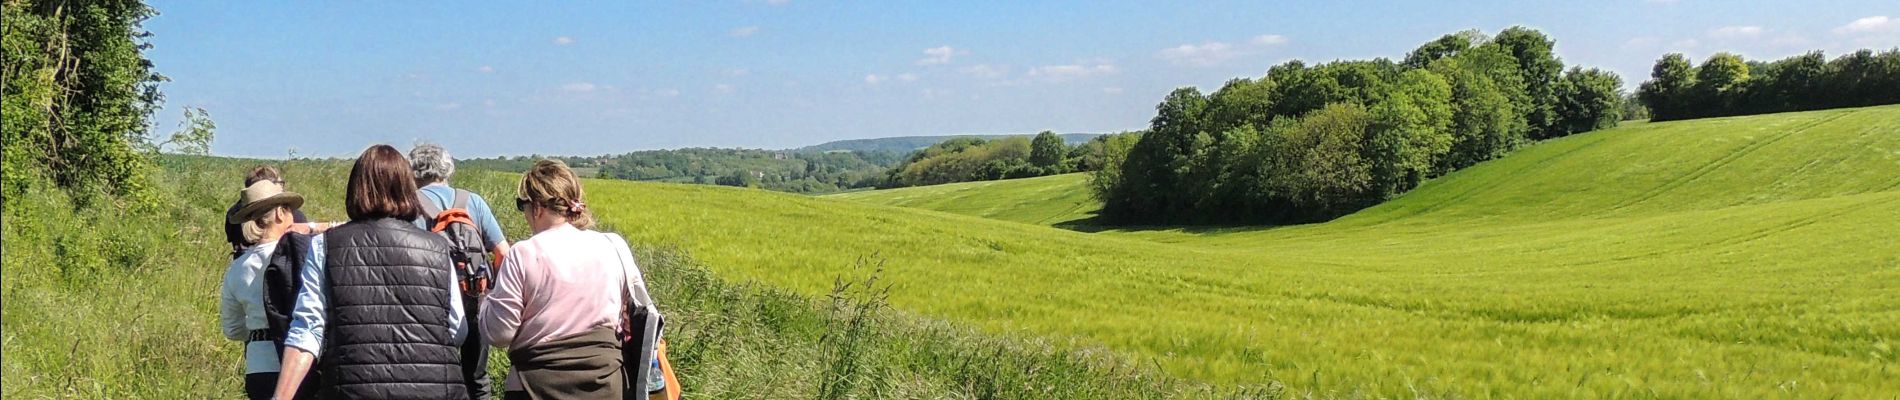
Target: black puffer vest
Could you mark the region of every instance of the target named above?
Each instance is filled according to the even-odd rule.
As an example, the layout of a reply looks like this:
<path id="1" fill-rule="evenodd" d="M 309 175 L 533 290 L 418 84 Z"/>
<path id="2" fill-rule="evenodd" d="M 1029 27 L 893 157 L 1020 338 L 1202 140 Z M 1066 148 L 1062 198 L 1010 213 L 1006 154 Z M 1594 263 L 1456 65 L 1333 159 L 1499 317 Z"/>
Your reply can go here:
<path id="1" fill-rule="evenodd" d="M 383 219 L 348 223 L 326 232 L 325 281 L 329 291 L 322 363 L 325 398 L 430 399 L 467 399 L 460 366 L 460 353 L 449 322 L 452 275 L 448 244 L 442 237 L 415 227 L 410 221 Z"/>

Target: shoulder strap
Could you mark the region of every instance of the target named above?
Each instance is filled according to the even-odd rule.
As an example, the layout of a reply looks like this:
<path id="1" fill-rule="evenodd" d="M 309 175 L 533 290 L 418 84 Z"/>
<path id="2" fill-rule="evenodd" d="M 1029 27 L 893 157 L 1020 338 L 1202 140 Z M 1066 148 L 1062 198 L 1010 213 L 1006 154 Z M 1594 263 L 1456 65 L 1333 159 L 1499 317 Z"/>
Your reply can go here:
<path id="1" fill-rule="evenodd" d="M 428 192 L 418 190 L 418 199 L 424 213 L 424 217 L 433 222 L 444 210 L 438 206 L 431 196 L 424 194 Z"/>
<path id="2" fill-rule="evenodd" d="M 455 189 L 453 199 L 450 208 L 461 209 L 468 210 L 471 196 L 469 191 L 462 189 Z"/>

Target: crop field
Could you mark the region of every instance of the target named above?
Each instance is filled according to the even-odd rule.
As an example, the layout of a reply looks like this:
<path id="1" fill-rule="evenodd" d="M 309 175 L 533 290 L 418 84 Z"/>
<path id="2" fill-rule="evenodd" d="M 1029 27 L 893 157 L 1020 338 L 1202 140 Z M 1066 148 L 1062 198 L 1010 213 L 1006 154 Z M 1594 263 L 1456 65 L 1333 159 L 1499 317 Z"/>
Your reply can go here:
<path id="1" fill-rule="evenodd" d="M 1900 229 L 1900 106 L 1641 124 L 1540 143 L 1502 159 L 1439 178 L 1394 201 L 1328 223 L 1272 228 L 1169 228 L 1084 233 L 1048 227 L 1084 216 L 1071 195 L 1083 189 L 1081 176 L 907 189 L 817 198 L 725 188 L 593 181 L 589 189 L 605 219 L 640 241 L 679 245 L 726 279 L 756 281 L 807 293 L 820 293 L 852 258 L 874 254 L 887 258 L 892 303 L 900 309 L 1004 332 L 1025 332 L 1085 344 L 1099 344 L 1153 363 L 1175 375 L 1228 384 L 1283 382 L 1295 395 L 1391 397 L 1715 397 L 1892 398 L 1900 388 L 1900 243 L 1891 239 Z"/>
<path id="2" fill-rule="evenodd" d="M 1100 203 L 1092 198 L 1086 186 L 1088 178 L 1086 174 L 1078 173 L 1022 179 L 971 182 L 884 190 L 851 192 L 824 196 L 828 198 L 903 207 L 928 209 L 1001 220 L 1053 226 L 1085 226 L 1101 207 Z"/>
<path id="3" fill-rule="evenodd" d="M 716 186 L 588 180 L 588 195 L 603 223 L 639 244 L 658 296 L 675 308 L 674 350 L 689 389 L 707 398 L 835 395 L 831 376 L 850 376 L 859 397 L 948 398 L 1210 397 L 1241 387 L 1271 389 L 1241 395 L 1338 398 L 1895 398 L 1900 388 L 1900 219 L 1900 106 L 1641 124 L 1549 141 L 1430 182 L 1397 200 L 1330 222 L 1287 227 L 1131 228 L 1085 233 L 1094 209 L 1083 174 L 814 197 Z M 166 158 L 161 209 L 122 207 L 78 214 L 55 192 L 9 201 L 6 229 L 6 397 L 236 397 L 238 346 L 215 335 L 215 292 L 226 256 L 211 232 L 248 160 Z M 822 305 L 840 282 L 870 275 L 865 259 L 880 260 L 893 314 L 860 339 L 838 342 L 841 313 Z M 318 220 L 341 219 L 341 183 L 347 164 L 295 160 L 284 165 L 291 189 L 312 196 L 306 211 Z M 506 199 L 516 176 L 473 171 L 457 181 L 493 199 Z M 838 375 L 835 353 L 864 348 L 861 373 Z M 497 209 L 511 239 L 527 235 L 517 212 Z"/>

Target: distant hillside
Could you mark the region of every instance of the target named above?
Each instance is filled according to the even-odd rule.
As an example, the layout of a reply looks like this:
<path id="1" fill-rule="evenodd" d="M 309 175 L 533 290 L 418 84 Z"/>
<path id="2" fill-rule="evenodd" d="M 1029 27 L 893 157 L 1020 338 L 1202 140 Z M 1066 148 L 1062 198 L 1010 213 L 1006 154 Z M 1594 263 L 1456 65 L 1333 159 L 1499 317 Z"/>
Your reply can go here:
<path id="1" fill-rule="evenodd" d="M 996 139 L 1017 136 L 1031 136 L 1035 134 L 1018 134 L 1016 135 L 964 135 L 918 136 L 842 140 L 794 149 L 799 152 L 820 151 L 894 151 L 906 153 L 954 138 L 965 137 L 974 137 L 986 139 Z M 1103 134 L 1087 133 L 1069 133 L 1060 135 L 1069 146 L 1078 145 Z"/>

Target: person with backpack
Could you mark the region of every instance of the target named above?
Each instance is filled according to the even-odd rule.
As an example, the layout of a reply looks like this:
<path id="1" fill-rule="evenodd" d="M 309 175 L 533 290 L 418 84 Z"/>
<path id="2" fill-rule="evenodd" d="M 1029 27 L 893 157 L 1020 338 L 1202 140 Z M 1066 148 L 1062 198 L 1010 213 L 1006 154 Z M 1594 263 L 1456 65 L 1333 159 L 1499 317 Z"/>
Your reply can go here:
<path id="1" fill-rule="evenodd" d="M 541 160 L 522 176 L 515 202 L 535 234 L 513 246 L 498 271 L 495 286 L 483 303 L 479 325 L 489 343 L 507 350 L 513 370 L 507 377 L 505 399 L 593 399 L 646 398 L 656 386 L 648 383 L 661 374 L 652 374 L 653 346 L 658 334 L 657 326 L 648 325 L 645 331 L 625 326 L 627 316 L 659 318 L 628 245 L 620 236 L 591 230 L 594 220 L 585 202 L 580 181 L 560 160 Z M 630 342 L 622 334 L 640 338 Z"/>
<path id="2" fill-rule="evenodd" d="M 460 344 L 465 333 L 464 312 L 448 242 L 436 234 L 417 228 L 412 222 L 422 214 L 408 160 L 399 151 L 389 145 L 377 145 L 365 150 L 350 169 L 344 202 L 350 221 L 325 232 L 320 251 L 310 252 L 299 275 L 301 282 L 286 339 L 275 396 L 281 399 L 294 398 L 318 358 L 322 357 L 319 396 L 326 398 L 467 400 L 467 385 L 462 377 Z"/>
<path id="3" fill-rule="evenodd" d="M 440 234 L 450 242 L 455 269 L 467 314 L 465 318 L 471 325 L 462 345 L 462 370 L 472 399 L 492 398 L 491 383 L 487 373 L 488 353 L 477 319 L 480 301 L 490 287 L 497 256 L 506 254 L 509 246 L 489 204 L 479 195 L 466 190 L 452 187 L 448 183 L 455 170 L 454 162 L 447 150 L 438 144 L 425 143 L 415 146 L 409 153 L 410 166 L 419 188 L 417 195 L 423 210 L 422 217 L 416 220 L 417 227 Z"/>
<path id="4" fill-rule="evenodd" d="M 244 343 L 244 392 L 249 399 L 269 399 L 279 376 L 281 345 L 285 320 L 282 306 L 291 289 L 284 284 L 282 268 L 295 264 L 284 261 L 305 258 L 304 251 L 311 249 L 309 236 L 289 232 L 304 201 L 298 193 L 284 191 L 274 180 L 258 180 L 240 192 L 240 200 L 227 219 L 228 223 L 239 225 L 248 244 L 228 266 L 220 293 L 220 320 L 224 337 Z"/>

